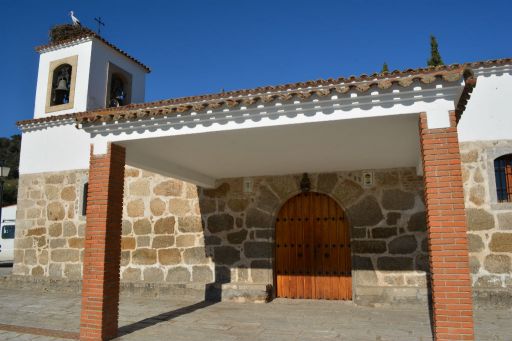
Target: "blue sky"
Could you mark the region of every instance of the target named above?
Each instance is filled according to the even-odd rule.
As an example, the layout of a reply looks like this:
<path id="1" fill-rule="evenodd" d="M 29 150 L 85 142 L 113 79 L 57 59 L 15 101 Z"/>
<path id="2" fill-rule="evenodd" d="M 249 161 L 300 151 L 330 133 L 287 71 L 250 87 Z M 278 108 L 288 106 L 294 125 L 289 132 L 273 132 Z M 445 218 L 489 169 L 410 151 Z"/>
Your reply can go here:
<path id="1" fill-rule="evenodd" d="M 0 0 L 0 30 L 2 45 L 0 56 L 0 88 L 1 112 L 0 137 L 19 133 L 15 125 L 16 120 L 32 118 L 38 65 L 38 55 L 33 48 L 47 42 L 49 28 L 55 24 L 69 22 L 68 11 L 73 10 L 82 23 L 95 29 L 94 17 L 101 16 L 107 25 L 102 30 L 102 36 L 151 67 L 152 73 L 147 76 L 146 101 L 231 90 L 315 79 L 354 75 L 379 71 L 385 60 L 391 69 L 424 67 L 429 54 L 429 35 L 434 34 L 438 38 L 441 54 L 446 64 L 508 57 L 512 57 L 510 18 L 512 11 L 512 1 L 394 1 L 323 1 L 319 0 L 269 1 L 174 1 L 60 0 L 44 1 Z"/>

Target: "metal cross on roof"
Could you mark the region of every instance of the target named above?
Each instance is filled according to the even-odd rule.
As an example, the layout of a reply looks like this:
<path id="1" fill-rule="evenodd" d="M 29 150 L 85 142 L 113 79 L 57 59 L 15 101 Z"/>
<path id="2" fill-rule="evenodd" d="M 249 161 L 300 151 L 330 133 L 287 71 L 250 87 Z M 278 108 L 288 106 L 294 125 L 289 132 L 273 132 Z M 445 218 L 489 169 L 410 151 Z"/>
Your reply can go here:
<path id="1" fill-rule="evenodd" d="M 105 26 L 105 24 L 102 20 L 101 17 L 98 17 L 93 19 L 97 22 L 98 26 L 98 34 L 100 34 L 101 26 Z"/>

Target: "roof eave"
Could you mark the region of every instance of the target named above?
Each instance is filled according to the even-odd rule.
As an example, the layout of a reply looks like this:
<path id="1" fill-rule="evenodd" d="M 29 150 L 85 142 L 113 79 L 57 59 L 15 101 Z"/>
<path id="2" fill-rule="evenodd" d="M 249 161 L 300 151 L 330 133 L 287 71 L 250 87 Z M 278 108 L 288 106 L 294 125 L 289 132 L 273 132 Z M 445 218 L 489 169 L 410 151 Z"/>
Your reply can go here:
<path id="1" fill-rule="evenodd" d="M 295 91 L 304 93 L 335 86 L 340 87 L 345 86 L 358 87 L 381 81 L 392 81 L 397 82 L 401 79 L 411 79 L 415 77 L 438 75 L 442 73 L 458 74 L 457 81 L 464 77 L 464 84 L 456 106 L 457 122 L 461 118 L 474 87 L 476 86 L 476 76 L 466 71 L 487 68 L 493 71 L 496 66 L 512 65 L 512 58 L 505 58 L 501 59 L 461 64 L 448 65 L 434 68 L 407 70 L 375 75 L 311 81 L 250 89 L 213 94 L 134 104 L 118 108 L 105 108 L 92 111 L 71 114 L 78 124 L 85 122 L 90 123 L 91 118 L 100 122 L 110 121 L 120 114 L 124 117 L 140 118 L 152 116 L 147 114 L 151 109 L 158 114 L 158 110 L 167 114 L 173 111 L 181 113 L 187 110 L 193 110 L 195 105 L 201 106 L 212 102 L 217 107 L 221 105 L 232 106 L 234 101 L 247 100 L 265 100 L 272 96 L 277 96 Z M 60 120 L 59 116 L 50 116 L 42 118 L 20 121 L 16 124 L 21 128 L 26 125 L 31 125 L 38 122 L 46 122 Z M 169 110 L 170 106 L 175 109 Z"/>
<path id="2" fill-rule="evenodd" d="M 463 72 L 464 82 L 464 86 L 461 94 L 457 102 L 455 111 L 456 119 L 456 123 L 458 124 L 465 110 L 474 88 L 475 88 L 477 83 L 477 79 L 474 75 L 473 71 L 467 67 Z"/>
<path id="3" fill-rule="evenodd" d="M 149 74 L 152 70 L 150 68 L 123 50 L 106 40 L 100 36 L 92 32 L 86 34 L 68 39 L 54 43 L 50 43 L 45 45 L 40 45 L 35 47 L 35 51 L 40 54 L 56 50 L 65 46 L 71 46 L 85 42 L 91 41 L 94 39 L 106 45 L 130 60 L 142 68 L 145 72 Z"/>

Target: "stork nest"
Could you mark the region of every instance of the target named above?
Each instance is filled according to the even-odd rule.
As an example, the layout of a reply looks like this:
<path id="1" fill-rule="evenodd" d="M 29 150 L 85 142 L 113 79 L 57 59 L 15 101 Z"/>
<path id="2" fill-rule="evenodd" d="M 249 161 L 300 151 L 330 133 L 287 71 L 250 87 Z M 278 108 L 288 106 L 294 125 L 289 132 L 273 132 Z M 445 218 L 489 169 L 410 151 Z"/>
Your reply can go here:
<path id="1" fill-rule="evenodd" d="M 62 41 L 71 39 L 92 32 L 91 30 L 85 27 L 72 25 L 73 24 L 59 24 L 61 25 L 56 25 L 51 28 L 49 32 L 49 39 L 50 43 L 56 43 Z"/>

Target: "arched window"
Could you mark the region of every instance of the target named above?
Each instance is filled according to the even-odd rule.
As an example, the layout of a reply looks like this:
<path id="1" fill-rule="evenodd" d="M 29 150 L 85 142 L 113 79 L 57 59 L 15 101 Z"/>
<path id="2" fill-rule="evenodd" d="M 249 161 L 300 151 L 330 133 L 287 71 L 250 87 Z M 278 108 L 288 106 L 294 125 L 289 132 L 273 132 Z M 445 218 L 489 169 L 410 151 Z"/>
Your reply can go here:
<path id="1" fill-rule="evenodd" d="M 497 202 L 512 202 L 512 154 L 507 154 L 495 159 L 494 164 L 496 182 L 497 196 Z"/>
<path id="2" fill-rule="evenodd" d="M 58 105 L 67 104 L 70 102 L 70 92 L 71 86 L 72 66 L 66 63 L 61 65 L 54 69 L 52 77 L 50 106 L 54 106 Z"/>
<path id="3" fill-rule="evenodd" d="M 47 88 L 45 108 L 45 113 L 50 113 L 74 108 L 74 103 L 75 85 L 77 70 L 78 55 L 52 61 L 49 64 L 47 82 Z"/>

